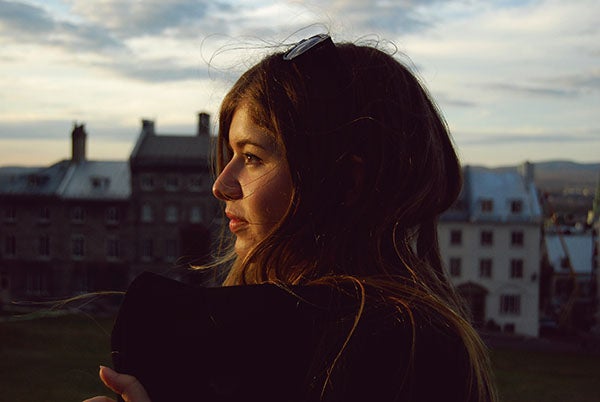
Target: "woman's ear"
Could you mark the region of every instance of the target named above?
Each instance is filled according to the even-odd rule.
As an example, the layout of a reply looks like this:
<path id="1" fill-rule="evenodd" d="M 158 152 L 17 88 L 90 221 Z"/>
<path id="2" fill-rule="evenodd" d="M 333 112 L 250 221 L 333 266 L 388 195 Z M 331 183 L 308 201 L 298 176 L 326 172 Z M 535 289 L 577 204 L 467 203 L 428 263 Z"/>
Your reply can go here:
<path id="1" fill-rule="evenodd" d="M 349 178 L 346 191 L 345 204 L 351 206 L 353 206 L 358 200 L 364 188 L 365 168 L 364 159 L 354 154 L 350 154 L 347 159 L 348 178 Z"/>

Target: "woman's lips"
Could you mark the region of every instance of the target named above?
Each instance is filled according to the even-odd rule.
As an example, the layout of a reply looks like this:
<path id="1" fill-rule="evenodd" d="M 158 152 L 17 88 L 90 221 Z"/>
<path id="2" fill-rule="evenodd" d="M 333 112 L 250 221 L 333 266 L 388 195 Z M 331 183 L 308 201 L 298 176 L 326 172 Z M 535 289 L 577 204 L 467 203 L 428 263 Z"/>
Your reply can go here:
<path id="1" fill-rule="evenodd" d="M 226 215 L 230 220 L 229 224 L 229 228 L 232 233 L 236 233 L 242 229 L 246 226 L 248 222 L 242 218 L 233 214 L 229 213 L 226 213 Z"/>

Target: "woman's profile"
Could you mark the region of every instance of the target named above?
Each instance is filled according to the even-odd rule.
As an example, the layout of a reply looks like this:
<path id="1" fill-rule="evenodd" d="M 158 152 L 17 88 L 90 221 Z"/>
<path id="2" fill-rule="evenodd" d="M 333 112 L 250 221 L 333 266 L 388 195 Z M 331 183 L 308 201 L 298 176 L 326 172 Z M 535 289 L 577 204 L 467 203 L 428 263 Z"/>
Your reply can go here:
<path id="1" fill-rule="evenodd" d="M 395 401 L 496 401 L 495 389 L 485 346 L 472 326 L 444 271 L 437 243 L 437 218 L 456 200 L 461 188 L 461 170 L 447 126 L 429 95 L 412 72 L 392 55 L 372 46 L 333 42 L 328 35 L 315 35 L 282 52 L 271 54 L 245 72 L 226 95 L 220 109 L 214 194 L 223 203 L 228 225 L 219 262 L 230 267 L 223 286 L 275 285 L 288 291 L 291 299 L 314 287 L 330 289 L 332 295 L 326 320 L 306 330 L 315 341 L 301 353 L 307 358 L 281 364 L 295 364 L 303 371 L 301 385 L 279 400 L 302 401 L 337 401 L 360 400 Z M 145 402 L 150 400 L 145 384 L 132 377 L 102 367 L 100 378 L 126 401 Z M 273 367 L 260 375 L 267 379 L 282 367 Z M 264 355 L 285 354 L 286 350 L 265 350 Z M 297 342 L 292 337 L 286 347 L 293 351 Z M 106 401 L 106 397 L 96 397 L 89 401 Z"/>

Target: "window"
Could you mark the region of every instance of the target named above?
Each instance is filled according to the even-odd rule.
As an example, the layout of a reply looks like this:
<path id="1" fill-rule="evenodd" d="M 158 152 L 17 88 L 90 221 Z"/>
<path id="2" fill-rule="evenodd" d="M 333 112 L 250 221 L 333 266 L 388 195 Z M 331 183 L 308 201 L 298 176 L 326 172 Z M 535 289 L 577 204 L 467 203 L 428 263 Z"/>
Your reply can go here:
<path id="1" fill-rule="evenodd" d="M 82 258 L 84 257 L 85 253 L 85 246 L 84 237 L 80 235 L 76 235 L 72 237 L 71 245 L 72 247 L 72 256 L 77 259 Z"/>
<path id="2" fill-rule="evenodd" d="M 17 217 L 16 208 L 12 206 L 7 206 L 4 210 L 4 221 L 7 222 L 15 222 Z"/>
<path id="3" fill-rule="evenodd" d="M 154 189 L 154 180 L 153 176 L 149 175 L 143 175 L 141 178 L 140 185 L 141 189 L 146 191 L 150 191 Z"/>
<path id="4" fill-rule="evenodd" d="M 16 254 L 16 237 L 13 235 L 9 235 L 5 238 L 4 245 L 4 252 L 7 257 L 14 257 Z"/>
<path id="5" fill-rule="evenodd" d="M 190 191 L 195 191 L 193 192 L 201 191 L 203 183 L 202 177 L 200 176 L 194 176 L 189 179 L 189 187 Z"/>
<path id="6" fill-rule="evenodd" d="M 460 230 L 451 230 L 450 235 L 450 244 L 453 245 L 461 245 L 462 243 L 462 231 Z"/>
<path id="7" fill-rule="evenodd" d="M 83 293 L 87 293 L 92 289 L 92 285 L 89 270 L 85 268 L 82 268 L 75 271 L 74 274 L 75 278 L 74 283 L 75 281 L 75 287 L 79 292 Z"/>
<path id="8" fill-rule="evenodd" d="M 524 235 L 522 231 L 515 231 L 511 232 L 511 245 L 517 247 L 522 247 L 524 243 Z"/>
<path id="9" fill-rule="evenodd" d="M 168 205 L 165 211 L 165 221 L 170 223 L 174 223 L 178 221 L 179 217 L 179 212 L 178 207 L 173 205 Z"/>
<path id="10" fill-rule="evenodd" d="M 489 213 L 493 212 L 493 200 L 491 199 L 484 199 L 480 201 L 481 212 L 485 213 Z"/>
<path id="11" fill-rule="evenodd" d="M 523 276 L 523 260 L 521 259 L 511 259 L 510 266 L 510 277 L 513 278 L 522 278 Z"/>
<path id="12" fill-rule="evenodd" d="M 484 258 L 479 260 L 479 274 L 480 278 L 491 278 L 492 276 L 492 259 L 486 258 Z"/>
<path id="13" fill-rule="evenodd" d="M 106 210 L 106 223 L 109 224 L 119 224 L 120 214 L 119 208 L 112 206 L 114 207 L 108 207 Z"/>
<path id="14" fill-rule="evenodd" d="M 75 206 L 71 211 L 71 216 L 72 222 L 77 223 L 83 223 L 85 219 L 85 212 L 84 208 L 80 206 Z"/>
<path id="15" fill-rule="evenodd" d="M 5 290 L 9 289 L 10 281 L 8 272 L 3 272 L 0 272 L 0 290 Z"/>
<path id="16" fill-rule="evenodd" d="M 190 210 L 190 222 L 193 223 L 198 223 L 202 222 L 202 211 L 201 207 L 197 206 L 193 206 Z"/>
<path id="17" fill-rule="evenodd" d="M 172 261 L 176 259 L 177 255 L 177 241 L 174 239 L 167 239 L 166 242 L 166 247 L 165 260 L 170 261 Z"/>
<path id="18" fill-rule="evenodd" d="M 149 204 L 144 204 L 142 205 L 141 214 L 141 221 L 144 222 L 152 222 L 154 219 L 152 206 Z"/>
<path id="19" fill-rule="evenodd" d="M 520 299 L 520 295 L 508 294 L 502 294 L 500 300 L 500 314 L 505 315 L 520 315 L 521 307 Z"/>
<path id="20" fill-rule="evenodd" d="M 50 209 L 46 206 L 42 206 L 39 211 L 39 221 L 42 222 L 49 222 L 50 220 Z"/>
<path id="21" fill-rule="evenodd" d="M 120 255 L 120 245 L 119 240 L 115 237 L 111 237 L 107 239 L 106 247 L 107 245 L 106 254 L 107 258 L 112 260 L 119 259 Z"/>
<path id="22" fill-rule="evenodd" d="M 166 178 L 165 187 L 165 189 L 169 191 L 176 191 L 179 187 L 179 178 L 176 176 L 170 176 Z"/>
<path id="23" fill-rule="evenodd" d="M 521 200 L 512 200 L 510 205 L 511 213 L 514 214 L 518 214 L 522 213 L 523 209 L 523 201 Z"/>
<path id="24" fill-rule="evenodd" d="M 480 244 L 483 246 L 489 246 L 493 245 L 493 232 L 491 231 L 482 231 L 480 235 Z"/>
<path id="25" fill-rule="evenodd" d="M 28 186 L 33 187 L 42 187 L 47 184 L 50 178 L 49 176 L 45 175 L 32 174 L 28 176 Z"/>
<path id="26" fill-rule="evenodd" d="M 141 257 L 142 259 L 147 261 L 152 259 L 154 254 L 153 249 L 153 241 L 151 238 L 147 238 L 142 240 L 142 244 Z"/>
<path id="27" fill-rule="evenodd" d="M 105 191 L 109 188 L 110 184 L 110 179 L 109 177 L 99 176 L 92 176 L 90 179 L 90 184 L 92 188 L 93 191 Z"/>
<path id="28" fill-rule="evenodd" d="M 449 269 L 451 277 L 460 277 L 461 273 L 461 258 L 454 257 L 449 259 Z"/>
<path id="29" fill-rule="evenodd" d="M 50 256 L 50 239 L 48 235 L 40 235 L 38 239 L 38 255 L 41 257 L 46 257 Z"/>
<path id="30" fill-rule="evenodd" d="M 47 277 L 42 272 L 38 271 L 27 271 L 25 278 L 25 284 L 26 288 L 25 290 L 28 295 L 43 295 L 47 293 Z"/>

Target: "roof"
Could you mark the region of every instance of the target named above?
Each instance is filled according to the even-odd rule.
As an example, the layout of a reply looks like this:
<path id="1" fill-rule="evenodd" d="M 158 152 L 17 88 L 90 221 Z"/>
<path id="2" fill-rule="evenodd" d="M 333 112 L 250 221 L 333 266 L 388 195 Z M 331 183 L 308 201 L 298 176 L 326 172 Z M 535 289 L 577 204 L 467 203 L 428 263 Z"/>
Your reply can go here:
<path id="1" fill-rule="evenodd" d="M 208 166 L 211 150 L 211 138 L 207 135 L 157 135 L 148 130 L 142 130 L 130 158 L 133 167 L 141 165 L 164 166 Z"/>
<path id="2" fill-rule="evenodd" d="M 453 206 L 441 216 L 442 220 L 481 222 L 532 222 L 539 223 L 542 219 L 542 211 L 535 185 L 532 181 L 528 182 L 518 171 L 499 171 L 480 168 L 472 168 L 468 166 L 464 168 L 464 181 L 460 196 Z M 484 209 L 484 204 L 488 205 Z"/>
<path id="3" fill-rule="evenodd" d="M 495 171 L 470 169 L 466 176 L 469 187 L 469 203 L 472 220 L 517 221 L 540 221 L 542 214 L 541 207 L 537 195 L 537 189 L 533 183 L 527 183 L 517 171 Z M 485 200 L 492 201 L 492 212 L 482 212 L 481 203 Z M 511 210 L 513 201 L 521 202 L 521 210 L 517 214 Z"/>
<path id="4" fill-rule="evenodd" d="M 573 269 L 578 274 L 592 274 L 592 268 L 593 238 L 588 232 L 587 234 L 567 235 L 563 235 L 563 239 L 565 243 Z M 562 263 L 565 253 L 558 234 L 547 234 L 545 236 L 545 244 L 549 262 L 554 268 L 557 273 L 563 271 L 568 274 L 568 267 L 563 267 Z"/>
<path id="5" fill-rule="evenodd" d="M 65 199 L 127 199 L 131 194 L 130 173 L 127 161 L 83 161 L 79 163 L 74 163 L 69 160 L 63 160 L 49 167 L 37 168 L 0 168 L 0 195 L 11 196 L 54 196 Z"/>
<path id="6" fill-rule="evenodd" d="M 112 199 L 126 199 L 131 195 L 130 174 L 128 162 L 122 161 L 84 161 L 76 164 L 71 164 L 65 177 L 57 191 L 58 195 L 62 198 L 69 199 L 93 199 L 97 200 Z"/>
<path id="7" fill-rule="evenodd" d="M 20 168 L 12 167 L 0 168 L 0 195 L 50 196 L 55 195 L 57 190 L 66 174 L 70 164 L 69 160 L 64 160 L 47 167 Z"/>

